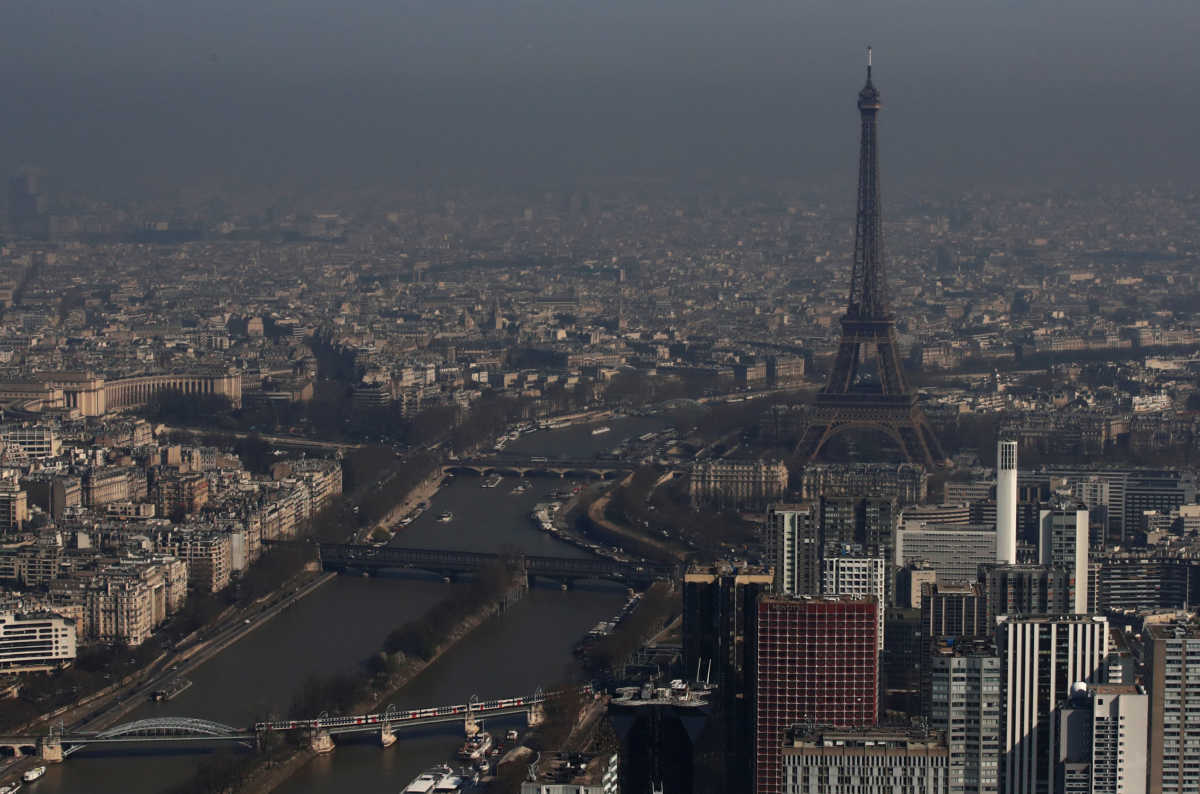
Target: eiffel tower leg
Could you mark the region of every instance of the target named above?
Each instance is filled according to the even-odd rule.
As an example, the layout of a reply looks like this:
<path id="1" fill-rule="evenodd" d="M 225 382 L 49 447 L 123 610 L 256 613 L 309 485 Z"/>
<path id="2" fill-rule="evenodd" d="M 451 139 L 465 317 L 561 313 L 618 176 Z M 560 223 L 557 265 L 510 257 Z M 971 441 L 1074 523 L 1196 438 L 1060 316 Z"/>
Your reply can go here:
<path id="1" fill-rule="evenodd" d="M 940 465 L 946 458 L 937 435 L 928 421 L 922 414 L 915 418 L 915 424 L 923 440 L 927 452 L 927 456 L 936 461 Z"/>
<path id="2" fill-rule="evenodd" d="M 798 453 L 810 462 L 815 461 L 823 446 L 830 436 L 833 426 L 824 422 L 815 422 L 808 425 L 802 438 L 797 448 Z"/>
<path id="3" fill-rule="evenodd" d="M 879 379 L 885 394 L 901 394 L 907 390 L 900 367 L 895 341 L 890 332 L 878 342 L 876 348 L 877 363 L 879 374 Z"/>
<path id="4" fill-rule="evenodd" d="M 894 434 L 900 441 L 901 450 L 906 460 L 920 462 L 928 465 L 929 457 L 919 431 L 915 426 L 908 424 L 896 426 Z"/>

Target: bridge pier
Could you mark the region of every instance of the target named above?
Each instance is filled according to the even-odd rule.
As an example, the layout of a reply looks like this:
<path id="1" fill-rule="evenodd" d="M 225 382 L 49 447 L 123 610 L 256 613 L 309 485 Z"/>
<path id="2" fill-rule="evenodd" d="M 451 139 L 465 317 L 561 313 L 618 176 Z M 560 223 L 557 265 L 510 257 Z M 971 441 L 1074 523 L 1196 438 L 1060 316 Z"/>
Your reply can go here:
<path id="1" fill-rule="evenodd" d="M 335 746 L 332 736 L 327 730 L 315 729 L 310 736 L 310 746 L 313 751 L 320 754 L 331 752 Z"/>
<path id="2" fill-rule="evenodd" d="M 528 727 L 535 727 L 544 723 L 545 719 L 545 712 L 543 703 L 535 703 L 530 707 L 526 713 Z"/>
<path id="3" fill-rule="evenodd" d="M 45 737 L 40 739 L 38 744 L 39 756 L 41 760 L 47 763 L 62 763 L 64 759 L 64 755 L 61 742 L 57 739 Z"/>
<path id="4" fill-rule="evenodd" d="M 380 733 L 380 742 L 382 747 L 386 748 L 395 743 L 396 737 L 391 725 L 385 723 L 382 727 Z"/>

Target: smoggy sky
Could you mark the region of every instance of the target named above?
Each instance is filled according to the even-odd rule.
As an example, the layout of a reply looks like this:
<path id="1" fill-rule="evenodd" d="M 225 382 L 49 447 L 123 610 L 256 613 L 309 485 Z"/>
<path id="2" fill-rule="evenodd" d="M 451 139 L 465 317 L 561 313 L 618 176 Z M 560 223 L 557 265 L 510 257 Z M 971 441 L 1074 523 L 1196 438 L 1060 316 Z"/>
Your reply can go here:
<path id="1" fill-rule="evenodd" d="M 885 102 L 881 122 L 885 177 L 890 185 L 939 190 L 997 186 L 1075 186 L 1108 181 L 1193 185 L 1197 179 L 1200 103 L 1194 42 L 1200 38 L 1200 9 L 1193 0 L 729 0 L 103 0 L 5 0 L 0 6 L 0 170 L 36 162 L 63 183 L 107 195 L 195 186 L 474 182 L 497 184 L 564 184 L 611 176 L 771 180 L 790 178 L 814 184 L 854 178 L 857 126 L 854 96 L 863 81 L 864 45 L 874 44 L 876 75 Z"/>

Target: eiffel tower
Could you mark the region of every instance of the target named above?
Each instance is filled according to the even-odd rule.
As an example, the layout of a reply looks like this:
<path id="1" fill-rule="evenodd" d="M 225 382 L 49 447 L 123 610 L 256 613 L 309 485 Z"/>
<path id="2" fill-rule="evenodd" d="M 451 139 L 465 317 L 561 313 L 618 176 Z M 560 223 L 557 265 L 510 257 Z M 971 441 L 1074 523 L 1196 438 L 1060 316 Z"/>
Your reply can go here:
<path id="1" fill-rule="evenodd" d="M 848 310 L 841 320 L 842 337 L 828 383 L 818 395 L 798 451 L 814 461 L 830 438 L 848 429 L 873 429 L 891 436 L 907 459 L 934 469 L 944 458 L 940 445 L 902 374 L 893 319 L 887 304 L 882 232 L 877 121 L 881 95 L 872 82 L 871 51 L 868 47 L 867 80 L 856 102 L 861 116 L 861 130 L 855 247 Z"/>

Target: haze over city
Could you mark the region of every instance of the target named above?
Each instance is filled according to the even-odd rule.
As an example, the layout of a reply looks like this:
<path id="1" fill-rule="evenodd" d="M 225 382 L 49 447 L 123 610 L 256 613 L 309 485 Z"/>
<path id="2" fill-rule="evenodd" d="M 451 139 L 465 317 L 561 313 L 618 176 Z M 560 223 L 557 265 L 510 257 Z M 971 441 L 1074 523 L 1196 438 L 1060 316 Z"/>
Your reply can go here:
<path id="1" fill-rule="evenodd" d="M 879 67 L 887 76 L 889 187 L 935 191 L 997 186 L 1080 186 L 1106 182 L 1195 181 L 1198 160 L 1192 141 L 1200 131 L 1192 51 L 1200 23 L 1188 2 L 946 2 L 653 2 L 383 2 L 379 0 L 260 2 L 20 2 L 7 3 L 0 41 L 0 86 L 7 100 L 0 159 L 7 171 L 29 162 L 48 167 L 64 186 L 112 195 L 185 189 L 313 188 L 381 183 L 551 185 L 623 176 L 841 184 L 852 178 L 853 146 L 840 121 L 867 42 L 876 45 Z"/>
<path id="2" fill-rule="evenodd" d="M 0 222 L 0 794 L 483 794 L 1178 794 L 1200 791 L 1200 487 L 1200 238 L 1195 8 L 1184 2 L 809 2 L 433 0 L 12 1 L 0 9 L 0 171 L 5 184 Z"/>

